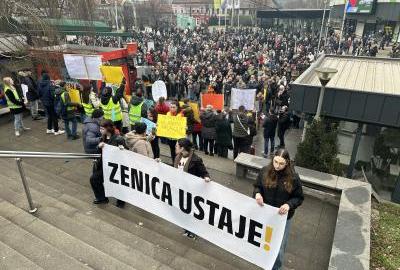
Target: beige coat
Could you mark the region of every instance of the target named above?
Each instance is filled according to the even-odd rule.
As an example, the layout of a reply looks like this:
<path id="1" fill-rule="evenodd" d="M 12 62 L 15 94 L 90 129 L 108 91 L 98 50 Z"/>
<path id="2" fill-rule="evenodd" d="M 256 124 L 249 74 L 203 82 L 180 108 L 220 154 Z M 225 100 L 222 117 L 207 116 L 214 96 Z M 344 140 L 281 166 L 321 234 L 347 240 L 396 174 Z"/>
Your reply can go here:
<path id="1" fill-rule="evenodd" d="M 151 145 L 147 140 L 146 136 L 136 134 L 136 133 L 132 131 L 126 134 L 126 144 L 129 150 L 133 151 L 134 152 L 148 157 L 153 158 L 153 154 Z"/>

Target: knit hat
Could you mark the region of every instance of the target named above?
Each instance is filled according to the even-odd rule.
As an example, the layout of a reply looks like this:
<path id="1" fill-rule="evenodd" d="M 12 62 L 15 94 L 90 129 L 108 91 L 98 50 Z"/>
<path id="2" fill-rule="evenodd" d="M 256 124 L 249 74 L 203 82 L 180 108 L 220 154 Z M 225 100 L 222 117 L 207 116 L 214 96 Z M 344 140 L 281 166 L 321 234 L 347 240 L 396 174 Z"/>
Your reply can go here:
<path id="1" fill-rule="evenodd" d="M 95 119 L 101 118 L 104 114 L 103 110 L 99 109 L 95 109 L 92 114 L 92 118 Z"/>

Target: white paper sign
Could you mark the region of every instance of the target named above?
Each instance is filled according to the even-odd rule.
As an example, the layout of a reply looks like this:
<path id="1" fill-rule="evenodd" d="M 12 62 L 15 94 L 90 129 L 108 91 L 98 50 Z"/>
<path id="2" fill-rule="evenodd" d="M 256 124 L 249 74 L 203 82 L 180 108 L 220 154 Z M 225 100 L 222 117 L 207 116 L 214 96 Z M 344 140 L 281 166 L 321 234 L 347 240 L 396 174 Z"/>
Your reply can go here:
<path id="1" fill-rule="evenodd" d="M 96 56 L 98 55 L 94 56 L 85 56 L 84 58 L 88 75 L 88 79 L 93 80 L 102 80 L 102 75 L 100 71 L 100 67 L 102 64 L 101 56 Z"/>
<path id="2" fill-rule="evenodd" d="M 148 51 L 156 49 L 155 48 L 155 46 L 153 41 L 149 41 L 147 44 L 147 47 Z"/>
<path id="3" fill-rule="evenodd" d="M 233 109 L 237 109 L 241 106 L 243 105 L 244 106 L 246 110 L 255 110 L 255 105 L 256 89 L 240 89 L 232 88 L 231 97 L 231 104 L 230 108 Z"/>
<path id="4" fill-rule="evenodd" d="M 134 205 L 192 232 L 228 251 L 265 269 L 271 269 L 279 252 L 280 247 L 284 232 L 287 215 L 278 215 L 278 209 L 267 205 L 259 206 L 254 199 L 232 190 L 214 182 L 207 183 L 202 179 L 162 163 L 127 150 L 121 150 L 117 147 L 106 145 L 103 149 L 103 166 L 105 194 L 109 197 L 114 197 Z"/>
<path id="5" fill-rule="evenodd" d="M 74 79 L 98 80 L 102 80 L 102 75 L 100 71 L 100 67 L 102 63 L 101 56 L 97 55 L 84 55 L 64 54 L 64 60 L 69 76 Z"/>
<path id="6" fill-rule="evenodd" d="M 167 98 L 167 91 L 166 86 L 164 82 L 160 80 L 156 81 L 155 81 L 152 86 L 152 96 L 154 101 L 157 102 L 158 102 L 159 98 L 162 97 Z"/>
<path id="7" fill-rule="evenodd" d="M 64 60 L 69 76 L 74 79 L 88 79 L 88 76 L 85 63 L 84 58 L 82 55 L 78 55 L 64 54 Z"/>

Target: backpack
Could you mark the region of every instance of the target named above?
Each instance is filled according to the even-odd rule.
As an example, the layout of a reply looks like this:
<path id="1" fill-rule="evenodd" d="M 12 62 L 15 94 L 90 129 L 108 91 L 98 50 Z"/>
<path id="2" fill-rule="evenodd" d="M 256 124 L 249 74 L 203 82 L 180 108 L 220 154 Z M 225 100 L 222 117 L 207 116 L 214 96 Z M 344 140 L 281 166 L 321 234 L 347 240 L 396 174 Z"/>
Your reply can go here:
<path id="1" fill-rule="evenodd" d="M 63 101 L 62 102 L 61 94 L 56 94 L 55 99 L 55 104 L 54 106 L 55 112 L 57 115 L 57 116 L 61 118 L 66 116 L 66 107 Z"/>

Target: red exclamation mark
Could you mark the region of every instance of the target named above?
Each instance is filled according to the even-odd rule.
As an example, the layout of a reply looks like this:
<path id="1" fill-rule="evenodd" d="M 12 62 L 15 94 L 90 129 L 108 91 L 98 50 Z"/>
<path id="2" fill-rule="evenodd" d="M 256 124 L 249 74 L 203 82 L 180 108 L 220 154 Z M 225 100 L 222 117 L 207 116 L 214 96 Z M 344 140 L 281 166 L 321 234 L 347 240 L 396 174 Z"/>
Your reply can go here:
<path id="1" fill-rule="evenodd" d="M 266 243 L 264 244 L 264 248 L 266 251 L 270 251 L 271 248 L 270 245 L 272 239 L 272 235 L 273 229 L 272 227 L 267 226 L 265 230 L 265 241 Z"/>

